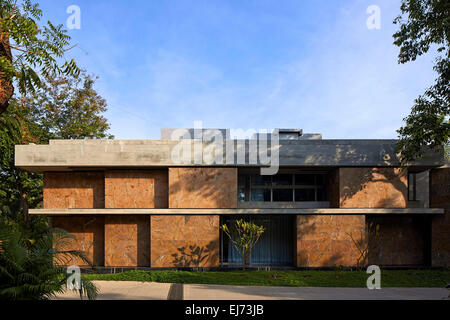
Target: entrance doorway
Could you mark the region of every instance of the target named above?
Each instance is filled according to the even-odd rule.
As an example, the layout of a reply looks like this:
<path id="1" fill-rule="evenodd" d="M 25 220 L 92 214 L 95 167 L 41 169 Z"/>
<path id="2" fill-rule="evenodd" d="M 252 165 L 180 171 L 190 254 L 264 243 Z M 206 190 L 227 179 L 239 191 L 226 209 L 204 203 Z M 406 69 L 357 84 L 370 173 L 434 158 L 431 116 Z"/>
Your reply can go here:
<path id="1" fill-rule="evenodd" d="M 251 252 L 250 266 L 292 266 L 294 258 L 294 220 L 295 216 L 289 215 L 237 215 L 235 216 L 221 216 L 221 225 L 226 224 L 230 227 L 238 220 L 243 219 L 265 227 L 265 231 Z M 228 236 L 221 231 L 221 265 L 226 266 L 241 265 L 242 260 L 238 252 L 229 240 Z"/>

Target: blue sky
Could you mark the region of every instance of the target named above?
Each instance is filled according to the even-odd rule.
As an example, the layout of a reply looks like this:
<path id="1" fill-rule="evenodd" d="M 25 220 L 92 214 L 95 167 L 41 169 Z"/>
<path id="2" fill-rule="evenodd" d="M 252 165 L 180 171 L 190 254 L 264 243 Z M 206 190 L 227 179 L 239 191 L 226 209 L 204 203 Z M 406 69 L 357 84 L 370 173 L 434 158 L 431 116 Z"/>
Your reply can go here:
<path id="1" fill-rule="evenodd" d="M 99 76 L 95 89 L 107 100 L 109 109 L 106 115 L 111 124 L 111 132 L 119 139 L 158 139 L 160 127 L 193 127 L 194 121 L 201 120 L 204 127 L 243 129 L 303 128 L 305 132 L 321 132 L 325 138 L 397 138 L 396 130 L 402 125 L 402 119 L 408 115 L 413 101 L 434 80 L 433 57 L 429 54 L 405 65 L 397 65 L 398 48 L 393 45 L 392 35 L 398 27 L 391 23 L 399 13 L 400 0 L 337 0 L 323 1 L 279 0 L 275 1 L 251 0 L 174 0 L 170 1 L 156 0 L 95 0 L 39 0 L 45 15 L 43 21 L 65 24 L 68 17 L 66 10 L 69 5 L 78 5 L 81 10 L 81 29 L 68 30 L 74 41 L 78 46 L 67 54 L 75 58 L 80 66 Z M 381 8 L 381 28 L 369 30 L 365 24 L 369 15 L 365 11 L 370 4 Z"/>

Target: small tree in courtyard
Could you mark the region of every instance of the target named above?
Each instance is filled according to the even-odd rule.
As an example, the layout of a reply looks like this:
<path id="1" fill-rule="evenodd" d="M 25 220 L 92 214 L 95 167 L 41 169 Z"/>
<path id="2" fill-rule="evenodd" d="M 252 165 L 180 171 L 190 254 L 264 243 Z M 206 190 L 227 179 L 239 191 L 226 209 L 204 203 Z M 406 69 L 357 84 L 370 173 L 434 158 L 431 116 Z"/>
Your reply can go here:
<path id="1" fill-rule="evenodd" d="M 250 261 L 251 251 L 258 241 L 265 230 L 264 226 L 260 226 L 250 222 L 240 219 L 233 224 L 230 229 L 225 223 L 220 227 L 223 232 L 228 236 L 233 246 L 235 247 L 242 259 L 243 270 L 245 270 L 246 266 Z"/>

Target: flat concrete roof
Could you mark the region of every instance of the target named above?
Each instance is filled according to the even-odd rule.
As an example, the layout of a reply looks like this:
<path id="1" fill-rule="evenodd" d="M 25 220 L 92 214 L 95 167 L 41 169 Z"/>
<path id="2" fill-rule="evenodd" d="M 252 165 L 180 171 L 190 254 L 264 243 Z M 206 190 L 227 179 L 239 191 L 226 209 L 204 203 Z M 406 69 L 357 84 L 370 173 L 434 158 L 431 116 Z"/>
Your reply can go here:
<path id="1" fill-rule="evenodd" d="M 142 168 L 180 166 L 229 166 L 242 167 L 267 166 L 258 154 L 249 151 L 256 140 L 225 140 L 222 149 L 223 157 L 222 162 L 214 163 L 208 162 L 205 152 L 214 147 L 212 143 L 189 139 L 182 140 L 184 144 L 181 148 L 181 140 L 163 140 L 51 140 L 48 145 L 17 145 L 15 149 L 15 162 L 16 166 L 35 172 L 72 170 L 95 168 Z M 279 154 L 279 166 L 286 167 L 354 167 L 399 166 L 398 156 L 395 152 L 396 140 L 280 140 L 278 146 L 273 147 L 265 145 L 259 145 L 259 154 L 266 154 L 270 157 Z M 429 153 L 425 158 L 410 165 L 426 168 L 438 167 L 444 164 L 444 158 L 443 153 Z M 190 156 L 183 161 L 175 161 L 173 156 L 183 148 L 190 151 Z M 198 145 L 204 148 L 199 152 Z"/>
<path id="2" fill-rule="evenodd" d="M 60 216 L 61 215 L 153 215 L 224 215 L 247 214 L 282 214 L 305 215 L 370 215 L 374 214 L 379 215 L 404 215 L 443 214 L 445 209 L 437 208 L 359 208 L 355 209 L 351 208 L 263 208 L 258 208 L 250 209 L 247 208 L 243 209 L 30 209 L 30 214 L 35 215 Z"/>

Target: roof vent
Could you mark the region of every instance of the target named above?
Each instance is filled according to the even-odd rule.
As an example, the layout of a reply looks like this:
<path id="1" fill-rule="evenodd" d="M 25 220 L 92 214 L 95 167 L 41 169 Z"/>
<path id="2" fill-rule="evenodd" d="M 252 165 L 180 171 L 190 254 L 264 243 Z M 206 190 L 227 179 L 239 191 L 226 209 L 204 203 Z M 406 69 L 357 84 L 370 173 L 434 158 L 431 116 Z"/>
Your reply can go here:
<path id="1" fill-rule="evenodd" d="M 301 129 L 278 129 L 279 137 L 279 139 L 284 140 L 299 140 L 300 138 L 303 134 L 303 130 Z"/>

